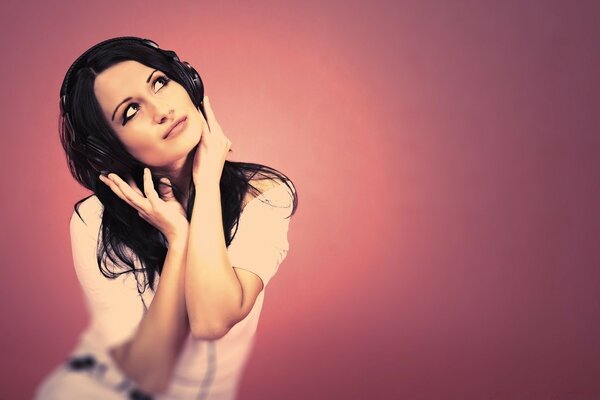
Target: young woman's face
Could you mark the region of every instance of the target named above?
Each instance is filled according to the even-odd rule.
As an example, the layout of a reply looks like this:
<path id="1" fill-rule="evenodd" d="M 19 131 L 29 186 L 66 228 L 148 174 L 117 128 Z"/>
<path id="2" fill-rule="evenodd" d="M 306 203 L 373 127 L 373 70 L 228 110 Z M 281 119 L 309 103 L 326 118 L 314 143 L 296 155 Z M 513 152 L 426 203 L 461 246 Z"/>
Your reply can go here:
<path id="1" fill-rule="evenodd" d="M 168 168 L 185 158 L 198 143 L 207 124 L 201 112 L 197 110 L 184 87 L 168 77 L 161 71 L 129 59 L 111 66 L 96 77 L 94 85 L 94 92 L 107 121 L 131 155 L 148 166 Z M 171 126 L 183 117 L 187 118 L 184 125 L 165 137 Z"/>

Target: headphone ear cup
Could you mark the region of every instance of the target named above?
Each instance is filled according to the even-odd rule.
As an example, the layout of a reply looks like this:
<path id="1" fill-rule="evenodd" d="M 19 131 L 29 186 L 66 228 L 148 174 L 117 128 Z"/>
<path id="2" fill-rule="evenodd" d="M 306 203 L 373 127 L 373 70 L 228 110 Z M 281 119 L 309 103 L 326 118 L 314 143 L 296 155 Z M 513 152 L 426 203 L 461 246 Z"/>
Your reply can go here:
<path id="1" fill-rule="evenodd" d="M 204 94 L 204 86 L 199 74 L 188 62 L 184 61 L 183 64 L 187 73 L 186 75 L 189 78 L 194 96 L 197 100 L 199 106 L 203 102 Z"/>
<path id="2" fill-rule="evenodd" d="M 191 90 L 192 98 L 197 108 L 200 106 L 203 100 L 204 94 L 204 86 L 202 80 L 197 72 L 189 63 L 180 61 L 176 55 L 172 55 L 172 62 L 174 66 L 178 71 L 180 76 L 182 77 L 185 82 L 185 85 Z M 170 54 L 174 52 L 170 52 Z"/>
<path id="3" fill-rule="evenodd" d="M 202 114 L 205 120 L 208 120 L 205 112 L 203 103 L 204 95 L 204 86 L 199 74 L 197 72 L 189 63 L 184 61 L 183 64 L 186 71 L 186 76 L 190 82 L 190 86 L 192 89 L 193 96 L 196 100 L 196 104 L 198 109 Z"/>
<path id="4" fill-rule="evenodd" d="M 110 169 L 111 160 L 110 152 L 104 143 L 100 139 L 95 136 L 89 136 L 85 144 L 85 153 L 88 159 L 89 164 L 97 171 L 100 172 L 104 169 Z"/>

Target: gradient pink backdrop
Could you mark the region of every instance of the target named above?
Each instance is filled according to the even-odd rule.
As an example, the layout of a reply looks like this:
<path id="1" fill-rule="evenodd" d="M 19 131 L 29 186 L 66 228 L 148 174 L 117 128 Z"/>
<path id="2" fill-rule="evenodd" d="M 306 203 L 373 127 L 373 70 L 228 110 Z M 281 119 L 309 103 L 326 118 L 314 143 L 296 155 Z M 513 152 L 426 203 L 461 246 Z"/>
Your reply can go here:
<path id="1" fill-rule="evenodd" d="M 88 319 L 72 264 L 67 224 L 75 201 L 89 194 L 69 176 L 57 134 L 58 90 L 68 66 L 88 47 L 111 36 L 132 35 L 151 38 L 193 64 L 203 77 L 216 114 L 235 151 L 232 159 L 265 163 L 290 175 L 299 190 L 299 209 L 289 228 L 290 253 L 268 289 L 255 348 L 241 385 L 240 399 L 600 399 L 600 221 L 599 136 L 600 6 L 596 1 L 406 1 L 311 1 L 307 2 L 247 1 L 126 1 L 29 3 L 12 1 L 1 4 L 2 73 L 2 239 L 0 399 L 29 399 L 39 381 L 70 352 Z"/>

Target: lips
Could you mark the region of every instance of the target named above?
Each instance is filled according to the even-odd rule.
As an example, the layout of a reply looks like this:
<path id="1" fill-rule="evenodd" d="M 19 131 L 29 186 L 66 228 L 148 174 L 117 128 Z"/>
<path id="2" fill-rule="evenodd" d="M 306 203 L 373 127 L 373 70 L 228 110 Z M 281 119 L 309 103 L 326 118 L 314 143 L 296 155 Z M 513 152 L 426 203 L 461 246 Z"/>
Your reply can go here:
<path id="1" fill-rule="evenodd" d="M 185 116 L 175 121 L 167 130 L 164 134 L 162 139 L 166 139 L 174 128 L 178 126 L 178 125 L 183 122 L 188 118 Z"/>

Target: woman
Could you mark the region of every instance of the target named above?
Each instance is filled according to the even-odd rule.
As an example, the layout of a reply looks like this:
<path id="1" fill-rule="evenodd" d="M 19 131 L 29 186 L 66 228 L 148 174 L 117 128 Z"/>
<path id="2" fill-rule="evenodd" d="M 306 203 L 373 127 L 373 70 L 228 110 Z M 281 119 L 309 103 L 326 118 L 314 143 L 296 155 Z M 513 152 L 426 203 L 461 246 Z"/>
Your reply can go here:
<path id="1" fill-rule="evenodd" d="M 290 218 L 297 208 L 297 195 L 293 183 L 283 174 L 265 165 L 226 161 L 231 143 L 221 130 L 197 72 L 173 52 L 161 49 L 151 40 L 124 36 L 103 41 L 83 53 L 68 70 L 61 91 L 60 136 L 71 173 L 77 181 L 94 193 L 77 202 L 69 224 L 74 264 L 92 318 L 70 357 L 43 380 L 36 393 L 36 399 L 234 399 L 241 374 L 250 353 L 266 286 L 289 251 L 287 236 Z"/>

